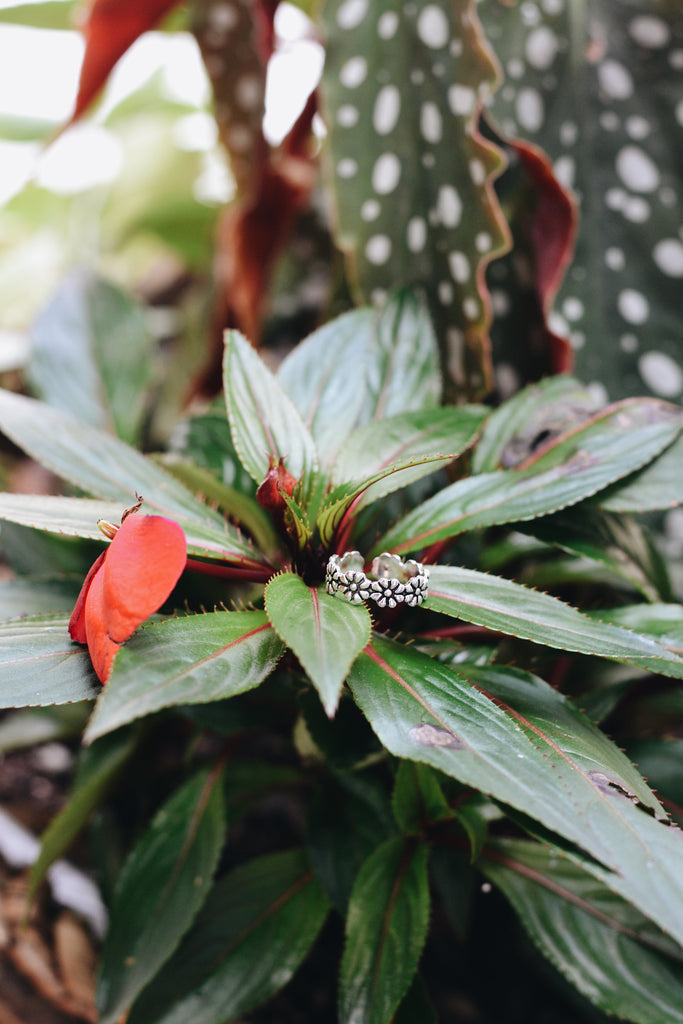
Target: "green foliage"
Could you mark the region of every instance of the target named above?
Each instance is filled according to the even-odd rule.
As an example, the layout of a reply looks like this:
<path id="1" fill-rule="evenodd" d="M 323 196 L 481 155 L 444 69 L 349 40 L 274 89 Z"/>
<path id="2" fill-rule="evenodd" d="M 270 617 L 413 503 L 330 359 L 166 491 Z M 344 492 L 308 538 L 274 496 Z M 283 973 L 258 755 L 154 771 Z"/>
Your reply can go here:
<path id="1" fill-rule="evenodd" d="M 424 1024 L 449 1019 L 461 993 L 476 1019 L 505 1020 L 513 1014 L 504 985 L 490 986 L 491 964 L 562 1001 L 568 984 L 580 995 L 568 1012 L 575 1020 L 683 1021 L 683 787 L 680 763 L 683 722 L 683 574 L 655 516 L 682 504 L 683 410 L 668 402 L 683 390 L 648 348 L 672 330 L 671 285 L 681 253 L 662 213 L 673 186 L 668 140 L 655 175 L 638 147 L 647 123 L 634 85 L 675 42 L 668 11 L 627 15 L 621 28 L 608 3 L 597 4 L 609 33 L 586 49 L 586 11 L 561 3 L 507 5 L 446 0 L 399 9 L 384 0 L 326 0 L 319 16 L 327 56 L 320 93 L 327 134 L 322 153 L 329 224 L 307 225 L 315 166 L 309 136 L 314 100 L 279 149 L 268 145 L 261 125 L 270 30 L 264 7 L 256 34 L 246 6 L 208 0 L 186 6 L 214 88 L 219 135 L 231 156 L 238 197 L 218 231 L 213 327 L 206 329 L 214 210 L 193 196 L 199 155 L 168 146 L 187 106 L 168 99 L 154 122 L 161 84 L 153 78 L 105 118 L 123 148 L 122 172 L 99 197 L 102 260 L 65 278 L 48 306 L 41 305 L 52 262 L 26 297 L 32 245 L 21 232 L 66 234 L 78 204 L 33 184 L 8 204 L 0 235 L 18 240 L 7 292 L 11 321 L 22 307 L 40 307 L 22 380 L 34 397 L 4 376 L 0 396 L 6 490 L 0 497 L 3 553 L 12 572 L 0 587 L 0 749 L 83 738 L 70 797 L 44 834 L 31 886 L 95 824 L 120 870 L 101 956 L 97 1000 L 102 1024 L 222 1024 L 229 1020 L 339 1019 L 339 1024 Z M 158 610 L 121 644 L 113 615 L 165 567 L 165 546 L 128 550 L 125 595 L 108 582 L 101 556 L 69 623 L 82 580 L 126 514 L 175 520 L 188 542 L 186 569 Z M 615 339 L 627 374 L 640 374 L 655 396 L 612 402 L 565 371 L 505 395 L 521 366 L 569 368 L 561 326 L 579 354 L 578 369 L 621 396 L 634 390 L 610 379 Z M 573 205 L 542 153 L 509 139 L 522 128 L 567 170 L 566 147 L 580 141 L 591 157 L 574 166 L 585 206 L 574 268 L 561 283 L 571 250 Z M 302 310 L 282 286 L 297 257 L 324 250 L 333 286 L 330 307 Z M 65 26 L 71 2 L 10 7 L 0 19 Z M 214 334 L 215 392 L 193 375 L 201 332 Z M 47 469 L 46 496 L 13 484 L 26 456 Z M 148 305 L 109 280 L 141 279 L 161 255 L 163 287 L 139 287 Z M 101 685 L 88 654 L 114 643 L 116 653 Z M 503 360 L 494 396 L 489 326 Z M 591 214 L 603 192 L 620 223 Z M 39 124 L 9 124 L 15 138 L 33 138 Z M 648 209 L 646 246 L 629 228 Z M 566 98 L 579 87 L 589 99 L 569 115 Z M 305 322 L 318 325 L 283 357 Z"/>

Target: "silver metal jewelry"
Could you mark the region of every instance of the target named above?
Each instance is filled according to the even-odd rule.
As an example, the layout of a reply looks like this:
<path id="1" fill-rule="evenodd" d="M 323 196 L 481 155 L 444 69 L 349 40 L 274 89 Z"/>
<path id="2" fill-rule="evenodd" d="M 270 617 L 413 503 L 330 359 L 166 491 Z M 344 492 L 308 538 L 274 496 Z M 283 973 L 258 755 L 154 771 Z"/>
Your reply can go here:
<path id="1" fill-rule="evenodd" d="M 393 608 L 402 603 L 412 607 L 420 605 L 427 598 L 429 570 L 415 560 L 410 559 L 404 562 L 396 555 L 384 552 L 374 559 L 369 574 L 363 571 L 364 559 L 359 551 L 347 551 L 342 557 L 334 553 L 328 560 L 325 579 L 326 592 L 356 605 L 368 600 L 374 601 L 380 608 Z"/>

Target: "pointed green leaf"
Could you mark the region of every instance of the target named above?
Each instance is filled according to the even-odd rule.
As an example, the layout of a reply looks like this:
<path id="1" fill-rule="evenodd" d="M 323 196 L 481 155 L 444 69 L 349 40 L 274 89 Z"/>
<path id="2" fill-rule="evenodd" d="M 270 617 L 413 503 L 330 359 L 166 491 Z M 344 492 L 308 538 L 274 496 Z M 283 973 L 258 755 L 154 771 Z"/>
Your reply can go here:
<path id="1" fill-rule="evenodd" d="M 323 886 L 338 910 L 345 914 L 354 881 L 363 862 L 381 843 L 395 833 L 389 801 L 383 788 L 365 774 L 358 772 L 340 772 L 321 780 L 322 784 L 309 804 L 307 823 L 307 848 L 311 864 Z"/>
<path id="2" fill-rule="evenodd" d="M 101 694 L 85 735 L 85 740 L 90 741 L 128 722 L 168 706 L 210 702 L 232 696 L 257 686 L 274 668 L 283 650 L 282 643 L 270 626 L 265 613 L 258 611 L 220 611 L 150 624 L 140 630 L 116 655 L 112 674 Z"/>
<path id="3" fill-rule="evenodd" d="M 341 448 L 332 470 L 332 481 L 335 485 L 372 478 L 379 472 L 386 471 L 388 475 L 381 481 L 369 487 L 355 507 L 359 509 L 383 496 L 407 485 L 453 460 L 472 444 L 487 413 L 484 407 L 470 406 L 408 412 L 371 422 L 353 433 Z M 429 456 L 436 460 L 425 464 L 418 461 Z"/>
<path id="4" fill-rule="evenodd" d="M 97 519 L 103 519 L 115 523 L 120 522 L 121 516 L 131 499 L 118 503 L 71 497 L 0 493 L 0 518 L 32 528 L 66 536 L 74 536 L 102 541 L 103 536 L 97 525 Z M 265 570 L 265 558 L 229 523 L 214 523 L 211 519 L 204 521 L 180 513 L 173 517 L 183 529 L 187 540 L 188 554 L 220 559 L 246 568 Z M 160 507 L 146 500 L 142 509 L 150 512 Z"/>
<path id="5" fill-rule="evenodd" d="M 436 774 L 429 766 L 412 761 L 402 760 L 399 765 L 392 794 L 392 806 L 397 824 L 404 834 L 417 834 L 430 824 L 451 816 L 449 806 L 441 788 Z"/>
<path id="6" fill-rule="evenodd" d="M 549 516 L 531 521 L 523 526 L 524 532 L 571 553 L 599 563 L 637 589 L 650 601 L 670 598 L 671 588 L 663 558 L 648 535 L 634 518 L 605 513 L 588 502 Z"/>
<path id="7" fill-rule="evenodd" d="M 396 756 L 425 762 L 535 819 L 544 826 L 588 851 L 596 860 L 593 873 L 677 939 L 683 941 L 683 877 L 677 868 L 683 848 L 681 833 L 653 817 L 632 799 L 644 799 L 647 789 L 641 780 L 637 795 L 630 784 L 633 778 L 610 770 L 617 753 L 605 736 L 600 736 L 587 720 L 572 716 L 571 731 L 556 727 L 551 735 L 511 706 L 500 707 L 495 697 L 483 692 L 485 669 L 477 685 L 411 647 L 377 637 L 353 665 L 348 681 L 354 696 L 386 748 Z M 546 700 L 556 700 L 559 711 L 565 699 L 547 686 Z M 492 688 L 507 670 L 497 667 L 489 678 Z M 508 684 L 519 688 L 519 678 Z"/>
<path id="8" fill-rule="evenodd" d="M 301 483 L 304 500 L 310 495 L 318 467 L 318 457 L 315 444 L 295 405 L 257 353 L 242 335 L 235 331 L 227 331 L 223 369 L 226 402 L 234 444 L 243 466 L 258 484 L 264 480 L 273 460 L 277 463 L 282 458 L 287 469 Z"/>
<path id="9" fill-rule="evenodd" d="M 556 648 L 608 658 L 678 678 L 683 678 L 683 659 L 678 658 L 652 639 L 607 623 L 598 622 L 556 598 L 502 578 L 459 567 L 435 566 L 430 568 L 429 592 L 425 607 L 495 630 Z"/>
<path id="10" fill-rule="evenodd" d="M 127 1024 L 222 1024 L 266 1000 L 289 981 L 308 952 L 328 913 L 329 903 L 300 850 L 292 850 L 261 857 L 237 868 L 215 885 L 209 899 L 177 952 L 133 1007 Z"/>
<path id="11" fill-rule="evenodd" d="M 400 837 L 388 840 L 372 853 L 360 870 L 352 891 L 346 923 L 346 942 L 340 971 L 339 1019 L 344 1024 L 389 1024 L 400 1002 L 406 993 L 415 974 L 426 936 L 429 920 L 429 892 L 427 872 L 427 846 Z"/>
<path id="12" fill-rule="evenodd" d="M 683 967 L 680 947 L 657 929 L 637 910 L 597 881 L 578 864 L 539 844 L 517 840 L 499 840 L 490 844 L 478 865 L 490 881 L 500 888 L 516 910 L 526 930 L 541 953 L 548 958 L 567 980 L 603 1011 L 638 1024 L 683 1023 Z"/>
<path id="13" fill-rule="evenodd" d="M 86 649 L 72 642 L 68 632 L 69 616 L 47 615 L 0 622 L 0 707 L 42 706 L 94 699 L 100 690 Z"/>
<path id="14" fill-rule="evenodd" d="M 473 454 L 472 467 L 476 474 L 511 468 L 572 426 L 595 413 L 599 407 L 596 399 L 584 385 L 570 376 L 557 375 L 533 384 L 523 389 L 491 412 Z"/>
<path id="15" fill-rule="evenodd" d="M 329 718 L 334 715 L 338 702 L 342 685 L 355 658 L 369 641 L 371 628 L 370 616 L 364 605 L 352 606 L 327 594 L 323 588 L 308 587 L 297 574 L 284 573 L 273 578 L 266 587 L 265 596 L 267 614 L 277 634 L 295 653 L 318 692 Z"/>
<path id="16" fill-rule="evenodd" d="M 642 470 L 615 484 L 595 499 L 595 503 L 607 511 L 627 513 L 640 513 L 655 510 L 666 509 L 683 504 L 683 475 L 680 470 L 683 460 L 683 437 L 679 437 L 672 445 Z"/>
<path id="17" fill-rule="evenodd" d="M 408 287 L 391 294 L 378 318 L 376 332 L 368 366 L 367 381 L 368 396 L 362 410 L 361 423 L 374 419 L 382 419 L 407 412 L 437 408 L 441 403 L 442 389 L 438 345 L 433 324 L 426 306 L 420 295 Z"/>
<path id="18" fill-rule="evenodd" d="M 470 476 L 446 488 L 399 521 L 372 550 L 374 554 L 386 548 L 398 552 L 416 551 L 438 541 L 455 536 L 464 530 L 536 518 L 565 508 L 589 497 L 650 461 L 676 438 L 683 426 L 683 412 L 668 404 L 652 399 L 635 399 L 618 404 L 555 439 L 549 446 L 541 449 L 519 469 Z"/>
<path id="19" fill-rule="evenodd" d="M 608 622 L 649 636 L 670 652 L 677 655 L 683 654 L 683 607 L 679 604 L 639 604 L 610 609 L 590 610 L 586 614 L 603 622 Z"/>
<path id="20" fill-rule="evenodd" d="M 88 749 L 82 750 L 79 760 L 79 772 L 66 804 L 52 820 L 41 837 L 40 855 L 32 865 L 29 882 L 29 899 L 33 898 L 49 869 L 69 848 L 94 810 L 100 805 L 111 788 L 122 768 L 132 755 L 137 745 L 137 735 L 132 731 L 122 730 L 113 736 L 104 738 Z"/>
<path id="21" fill-rule="evenodd" d="M 47 468 L 87 492 L 111 501 L 121 502 L 124 508 L 132 504 L 136 492 L 143 494 L 147 507 L 174 518 L 180 516 L 204 524 L 223 525 L 222 518 L 206 506 L 154 462 L 116 438 L 45 404 L 18 394 L 0 390 L 0 428 L 12 441 Z"/>
<path id="22" fill-rule="evenodd" d="M 452 384 L 461 389 L 471 374 L 471 386 L 481 389 L 490 370 L 486 334 L 488 310 L 483 291 L 481 265 L 507 245 L 506 227 L 489 181 L 502 165 L 501 153 L 481 138 L 477 128 L 479 103 L 491 92 L 498 71 L 471 4 L 440 1 L 403 10 L 398 20 L 391 0 L 364 7 L 346 8 L 341 0 L 329 0 L 322 9 L 326 56 L 322 85 L 323 112 L 326 116 L 328 166 L 336 209 L 336 242 L 347 257 L 348 274 L 359 295 L 376 300 L 399 282 L 424 285 Z"/>
<path id="23" fill-rule="evenodd" d="M 97 998 L 100 1024 L 116 1024 L 140 992 L 174 951 L 204 902 L 212 884 L 212 878 L 224 840 L 226 826 L 221 787 L 222 773 L 214 770 L 201 772 L 173 794 L 160 809 L 147 831 L 128 858 L 119 877 L 111 910 L 111 921 L 102 953 Z"/>
<path id="24" fill-rule="evenodd" d="M 318 329 L 296 346 L 281 364 L 276 376 L 300 412 L 315 441 L 323 465 L 330 466 L 340 446 L 358 423 L 368 398 L 367 380 L 371 353 L 374 349 L 377 330 L 377 314 L 373 309 L 362 308 L 340 316 Z"/>
<path id="25" fill-rule="evenodd" d="M 134 444 L 139 436 L 145 409 L 146 393 L 151 381 L 152 339 L 147 326 L 142 308 L 125 293 L 91 272 L 77 271 L 68 276 L 55 296 L 39 317 L 31 332 L 31 349 L 28 376 L 42 399 L 50 405 L 75 416 L 85 424 L 112 432 L 128 443 Z"/>

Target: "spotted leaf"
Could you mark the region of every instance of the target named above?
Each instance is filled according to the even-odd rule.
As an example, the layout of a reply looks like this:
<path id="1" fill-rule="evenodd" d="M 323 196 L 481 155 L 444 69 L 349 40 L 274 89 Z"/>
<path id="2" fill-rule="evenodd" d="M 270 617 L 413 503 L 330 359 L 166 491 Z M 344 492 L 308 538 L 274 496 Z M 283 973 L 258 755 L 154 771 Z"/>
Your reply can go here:
<path id="1" fill-rule="evenodd" d="M 478 7 L 488 38 L 502 64 L 507 79 L 492 101 L 492 112 L 505 135 L 521 137 L 542 148 L 550 156 L 561 183 L 573 189 L 580 203 L 580 223 L 574 262 L 560 290 L 551 327 L 568 334 L 575 352 L 575 368 L 579 378 L 604 380 L 612 397 L 643 392 L 644 387 L 660 397 L 675 398 L 683 394 L 683 374 L 675 325 L 680 309 L 680 279 L 683 274 L 683 246 L 675 231 L 673 214 L 680 202 L 681 105 L 679 83 L 683 24 L 677 4 L 639 5 L 625 5 L 614 0 L 579 6 L 566 0 L 509 7 L 494 0 L 484 0 Z M 506 280 L 496 280 L 496 288 L 505 289 Z"/>
<path id="2" fill-rule="evenodd" d="M 372 4 L 363 0 L 329 0 L 322 15 L 327 51 L 323 85 L 324 110 L 329 134 L 328 154 L 337 219 L 336 240 L 346 255 L 353 284 L 360 296 L 377 300 L 398 283 L 423 284 L 439 336 L 445 340 L 442 356 L 452 390 L 475 392 L 489 381 L 488 302 L 483 283 L 482 264 L 506 247 L 508 235 L 489 181 L 501 166 L 501 154 L 478 135 L 476 124 L 481 99 L 490 92 L 496 77 L 496 67 L 484 42 L 471 0 L 446 1 L 397 8 L 388 0 Z"/>

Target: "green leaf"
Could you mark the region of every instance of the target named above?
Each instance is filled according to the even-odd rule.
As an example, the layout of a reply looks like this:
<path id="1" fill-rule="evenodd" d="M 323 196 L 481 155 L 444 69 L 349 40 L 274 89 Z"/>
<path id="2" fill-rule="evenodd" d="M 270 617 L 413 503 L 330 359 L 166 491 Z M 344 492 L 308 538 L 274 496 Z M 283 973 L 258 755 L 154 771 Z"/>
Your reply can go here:
<path id="1" fill-rule="evenodd" d="M 0 620 L 19 616 L 61 612 L 72 609 L 82 582 L 80 577 L 74 576 L 67 578 L 58 577 L 48 578 L 38 576 L 14 579 L 0 582 Z"/>
<path id="2" fill-rule="evenodd" d="M 42 706 L 94 699 L 100 690 L 86 649 L 71 642 L 68 631 L 69 616 L 45 615 L 0 622 L 0 707 Z"/>
<path id="3" fill-rule="evenodd" d="M 427 872 L 427 846 L 400 837 L 387 840 L 371 854 L 360 870 L 352 891 L 346 923 L 346 942 L 340 971 L 339 1017 L 341 1024 L 388 1024 L 409 987 L 418 965 L 429 923 L 429 892 Z"/>
<path id="4" fill-rule="evenodd" d="M 542 519 L 532 521 L 524 526 L 524 531 L 564 550 L 599 563 L 637 589 L 650 601 L 670 598 L 671 590 L 664 561 L 651 539 L 633 518 L 604 513 L 587 502 Z"/>
<path id="5" fill-rule="evenodd" d="M 323 886 L 338 910 L 345 913 L 355 878 L 367 857 L 386 839 L 395 833 L 389 802 L 383 788 L 367 776 L 352 772 L 340 772 L 325 778 L 310 803 L 307 820 L 307 847 L 311 864 Z"/>
<path id="6" fill-rule="evenodd" d="M 223 525 L 222 517 L 213 512 L 154 462 L 116 438 L 41 402 L 0 389 L 0 429 L 25 452 L 62 478 L 98 497 L 122 503 L 124 508 L 133 503 L 136 491 L 144 495 L 146 506 L 171 517 L 183 517 L 204 524 Z"/>
<path id="7" fill-rule="evenodd" d="M 633 797 L 651 807 L 654 799 L 641 779 L 637 791 L 632 784 L 635 773 L 627 774 L 622 760 L 617 773 L 611 769 L 620 753 L 588 721 L 569 711 L 571 730 L 562 729 L 563 697 L 538 681 L 532 685 L 545 687 L 545 702 L 556 701 L 549 711 L 540 708 L 541 720 L 552 722 L 556 711 L 560 722 L 550 734 L 512 707 L 501 707 L 479 687 L 501 686 L 501 674 L 518 693 L 525 688 L 516 675 L 499 667 L 486 678 L 482 668 L 478 685 L 412 648 L 377 637 L 353 665 L 348 685 L 385 747 L 396 756 L 424 762 L 516 809 L 589 852 L 596 860 L 589 869 L 612 890 L 623 896 L 679 941 L 683 939 L 683 879 L 677 869 L 683 847 L 680 832 L 658 820 L 634 802 Z M 537 696 L 532 689 L 527 706 L 534 706 Z"/>
<path id="8" fill-rule="evenodd" d="M 404 413 L 369 423 L 352 434 L 341 448 L 332 470 L 332 482 L 336 485 L 373 478 L 383 470 L 387 476 L 366 490 L 354 508 L 359 509 L 372 502 L 427 475 L 456 458 L 473 443 L 487 412 L 484 407 L 467 407 L 435 409 Z M 428 457 L 433 460 L 425 464 L 419 461 Z"/>
<path id="9" fill-rule="evenodd" d="M 594 500 L 605 511 L 628 513 L 640 513 L 654 510 L 667 509 L 683 503 L 683 479 L 679 469 L 683 463 L 683 437 L 679 437 L 673 444 L 647 466 L 638 472 L 615 484 Z"/>
<path id="10" fill-rule="evenodd" d="M 277 377 L 301 414 L 314 439 L 324 466 L 330 466 L 345 439 L 359 422 L 368 398 L 367 379 L 377 331 L 377 313 L 365 307 L 340 316 L 318 329 L 296 346 L 280 365 Z"/>
<path id="11" fill-rule="evenodd" d="M 122 768 L 132 755 L 137 745 L 137 735 L 131 731 L 122 731 L 111 737 L 107 737 L 81 753 L 78 776 L 67 803 L 51 821 L 41 838 L 40 854 L 32 866 L 29 881 L 29 899 L 33 898 L 52 864 L 62 856 L 82 829 L 91 814 L 101 803 L 110 790 Z"/>
<path id="12" fill-rule="evenodd" d="M 263 1002 L 287 983 L 307 954 L 328 913 L 328 901 L 310 869 L 301 850 L 292 850 L 261 857 L 236 869 L 217 883 L 193 927 L 174 956 L 135 1005 L 127 1024 L 221 1024 Z"/>
<path id="13" fill-rule="evenodd" d="M 124 503 L 105 502 L 94 499 L 0 493 L 0 518 L 32 528 L 66 536 L 86 538 L 102 541 L 103 536 L 97 525 L 97 519 L 103 519 L 117 523 L 131 498 Z M 227 523 L 217 524 L 208 508 L 209 517 L 203 522 L 198 517 L 179 514 L 172 516 L 183 529 L 187 541 L 188 553 L 231 562 L 241 567 L 265 571 L 264 559 L 238 531 Z M 160 509 L 159 505 L 146 499 L 142 509 L 152 512 Z"/>
<path id="14" fill-rule="evenodd" d="M 110 431 L 131 445 L 138 440 L 145 411 L 145 400 L 151 380 L 152 339 L 147 327 L 141 307 L 122 291 L 90 272 L 76 271 L 69 276 L 38 319 L 31 332 L 31 350 L 28 373 L 29 380 L 46 403 L 76 417 L 87 425 Z"/>
<path id="15" fill-rule="evenodd" d="M 392 1020 L 392 1024 L 439 1024 L 435 1008 L 432 1004 L 422 979 L 417 975 L 414 979 Z"/>
<path id="16" fill-rule="evenodd" d="M 163 465 L 171 474 L 193 492 L 222 512 L 227 518 L 240 524 L 240 528 L 251 535 L 256 545 L 265 553 L 269 553 L 277 549 L 278 541 L 270 516 L 266 512 L 250 495 L 217 479 L 209 470 L 188 461 L 182 460 L 175 455 L 163 459 Z"/>
<path id="17" fill-rule="evenodd" d="M 480 869 L 506 896 L 517 912 L 526 930 L 542 954 L 548 958 L 567 980 L 603 1011 L 640 1024 L 683 1022 L 683 967 L 681 950 L 635 909 L 597 881 L 579 865 L 538 844 L 519 840 L 499 840 L 490 844 L 479 863 Z"/>
<path id="18" fill-rule="evenodd" d="M 23 25 L 41 29 L 65 30 L 74 31 L 74 9 L 76 5 L 74 0 L 43 0 L 43 2 L 26 2 L 0 9 L 0 22 Z"/>
<path id="19" fill-rule="evenodd" d="M 57 705 L 44 708 L 33 708 L 6 712 L 0 721 L 0 754 L 5 754 L 18 749 L 37 746 L 54 741 L 78 739 L 81 735 L 90 709 L 84 702 L 75 704 Z"/>
<path id="20" fill-rule="evenodd" d="M 451 816 L 447 801 L 442 791 L 436 774 L 429 766 L 411 761 L 405 760 L 400 762 L 392 795 L 392 805 L 396 821 L 403 834 L 417 834 L 430 824 Z"/>
<path id="21" fill-rule="evenodd" d="M 115 1024 L 145 986 L 174 951 L 204 902 L 212 884 L 212 878 L 224 840 L 226 826 L 221 791 L 222 771 L 200 772 L 171 796 L 161 808 L 126 862 L 118 881 L 111 910 L 111 921 L 103 949 L 97 996 L 100 1024 Z"/>
<path id="22" fill-rule="evenodd" d="M 370 615 L 364 605 L 352 606 L 327 594 L 323 588 L 308 587 L 297 574 L 283 573 L 273 578 L 266 587 L 265 596 L 267 614 L 277 634 L 293 650 L 319 694 L 328 717 L 333 717 L 337 707 L 342 685 L 355 658 L 369 641 L 371 629 Z"/>
<path id="23" fill-rule="evenodd" d="M 482 388 L 490 371 L 486 333 L 488 313 L 481 289 L 480 266 L 508 243 L 505 224 L 489 183 L 502 164 L 500 152 L 480 137 L 476 123 L 480 102 L 491 92 L 497 74 L 493 57 L 486 45 L 475 13 L 468 5 L 438 2 L 405 10 L 396 22 L 394 5 L 388 0 L 368 8 L 346 8 L 340 0 L 332 0 L 322 9 L 326 56 L 322 85 L 323 110 L 326 116 L 328 168 L 336 207 L 336 242 L 346 256 L 349 275 L 358 294 L 376 301 L 398 282 L 424 285 L 439 339 L 443 342 L 442 360 L 454 387 Z"/>
<path id="24" fill-rule="evenodd" d="M 534 453 L 538 447 L 543 446 L 582 420 L 594 414 L 598 407 L 596 399 L 586 387 L 574 378 L 564 375 L 556 375 L 528 386 L 493 410 L 485 424 L 473 455 L 472 468 L 474 473 L 490 472 L 500 468 L 509 469 Z"/>
<path id="25" fill-rule="evenodd" d="M 660 645 L 676 655 L 683 654 L 683 607 L 679 604 L 642 604 L 623 606 L 618 608 L 587 611 L 588 615 L 604 622 L 608 622 L 649 636 L 656 640 Z"/>
<path id="26" fill-rule="evenodd" d="M 126 723 L 165 707 L 209 702 L 232 696 L 257 686 L 272 672 L 283 650 L 283 645 L 270 626 L 265 613 L 258 611 L 218 611 L 181 619 L 172 619 L 146 625 L 117 653 L 112 674 L 98 701 L 84 738 L 88 742 Z"/>
<path id="27" fill-rule="evenodd" d="M 282 458 L 288 471 L 301 483 L 303 499 L 310 495 L 318 467 L 318 457 L 314 442 L 297 409 L 280 384 L 245 338 L 236 331 L 228 331 L 226 335 L 225 354 L 223 367 L 226 402 L 234 444 L 243 466 L 257 483 L 263 482 L 273 461 L 277 462 Z"/>
<path id="28" fill-rule="evenodd" d="M 374 342 L 370 354 L 367 378 L 367 399 L 363 406 L 361 423 L 374 419 L 382 419 L 408 412 L 438 408 L 441 402 L 442 388 L 438 344 L 430 316 L 422 297 L 410 288 L 404 288 L 391 294 L 379 315 Z"/>
<path id="29" fill-rule="evenodd" d="M 430 570 L 429 591 L 425 607 L 500 632 L 513 635 L 555 648 L 600 656 L 679 678 L 683 677 L 683 661 L 653 639 L 593 619 L 556 598 L 502 578 L 463 568 L 448 566 L 431 566 Z"/>
<path id="30" fill-rule="evenodd" d="M 440 492 L 399 521 L 373 549 L 373 554 L 385 549 L 401 552 L 413 551 L 455 536 L 464 530 L 531 519 L 555 512 L 587 498 L 651 460 L 677 437 L 683 424 L 683 413 L 675 407 L 652 399 L 634 399 L 612 406 L 597 416 L 560 436 L 530 459 L 519 469 L 482 474 L 461 480 Z"/>

